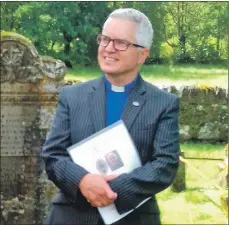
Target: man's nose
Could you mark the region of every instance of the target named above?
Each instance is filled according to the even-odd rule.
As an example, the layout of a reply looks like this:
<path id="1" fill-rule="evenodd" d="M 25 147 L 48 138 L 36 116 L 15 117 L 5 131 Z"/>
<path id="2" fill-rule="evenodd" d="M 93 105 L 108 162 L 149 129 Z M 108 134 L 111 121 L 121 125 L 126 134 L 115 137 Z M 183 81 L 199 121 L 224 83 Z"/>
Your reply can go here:
<path id="1" fill-rule="evenodd" d="M 116 50 L 114 47 L 114 41 L 112 40 L 111 39 L 109 43 L 105 48 L 105 50 L 111 52 L 115 52 Z"/>

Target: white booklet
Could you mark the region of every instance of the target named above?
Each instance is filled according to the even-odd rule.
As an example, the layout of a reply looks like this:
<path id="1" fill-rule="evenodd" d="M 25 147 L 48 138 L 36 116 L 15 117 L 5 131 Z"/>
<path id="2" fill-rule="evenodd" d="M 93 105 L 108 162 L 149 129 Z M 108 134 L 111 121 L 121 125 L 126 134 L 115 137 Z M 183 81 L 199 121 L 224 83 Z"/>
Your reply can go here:
<path id="1" fill-rule="evenodd" d="M 119 121 L 107 127 L 67 149 L 73 161 L 77 164 L 84 168 L 91 173 L 104 174 L 108 175 L 115 174 L 129 173 L 134 169 L 141 166 L 141 161 L 136 148 L 130 135 L 123 121 L 119 119 Z M 127 215 L 133 211 L 134 209 L 127 212 L 123 214 L 119 214 L 116 208 L 114 203 L 104 207 L 98 207 L 98 210 L 105 224 L 111 224 L 119 220 Z M 147 198 L 139 204 L 136 208 L 140 206 L 150 198 Z"/>

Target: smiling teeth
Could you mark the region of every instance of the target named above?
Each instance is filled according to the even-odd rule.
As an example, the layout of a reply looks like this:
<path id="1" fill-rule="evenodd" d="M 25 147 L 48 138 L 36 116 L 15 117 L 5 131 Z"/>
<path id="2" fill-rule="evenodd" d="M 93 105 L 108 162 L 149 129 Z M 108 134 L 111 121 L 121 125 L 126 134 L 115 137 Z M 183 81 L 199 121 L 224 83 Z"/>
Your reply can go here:
<path id="1" fill-rule="evenodd" d="M 106 57 L 105 58 L 105 59 L 111 61 L 115 61 L 115 59 L 114 58 Z"/>

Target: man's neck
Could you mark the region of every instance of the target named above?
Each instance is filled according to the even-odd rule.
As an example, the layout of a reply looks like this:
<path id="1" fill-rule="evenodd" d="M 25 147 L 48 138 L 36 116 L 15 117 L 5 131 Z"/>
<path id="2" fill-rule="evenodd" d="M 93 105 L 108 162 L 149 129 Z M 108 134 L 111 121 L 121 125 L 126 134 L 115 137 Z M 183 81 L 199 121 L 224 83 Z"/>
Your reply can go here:
<path id="1" fill-rule="evenodd" d="M 124 86 L 131 83 L 135 78 L 136 80 L 136 78 L 138 74 L 137 72 L 132 75 L 133 76 L 127 75 L 129 76 L 125 75 L 111 74 L 105 74 L 106 78 L 112 85 L 119 86 Z"/>

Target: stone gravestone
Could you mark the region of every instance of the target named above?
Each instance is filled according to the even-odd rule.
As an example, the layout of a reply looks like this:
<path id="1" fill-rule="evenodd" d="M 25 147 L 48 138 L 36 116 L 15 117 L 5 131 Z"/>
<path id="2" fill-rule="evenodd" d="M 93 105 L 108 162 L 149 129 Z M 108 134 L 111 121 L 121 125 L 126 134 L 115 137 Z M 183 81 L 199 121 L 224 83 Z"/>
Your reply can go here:
<path id="1" fill-rule="evenodd" d="M 45 203 L 44 196 L 43 170 L 41 161 L 39 155 L 53 116 L 56 107 L 58 90 L 63 84 L 63 80 L 66 68 L 63 62 L 52 58 L 39 56 L 35 48 L 29 40 L 22 36 L 14 33 L 1 32 L 1 59 L 0 63 L 1 77 L 1 224 L 42 224 Z"/>

